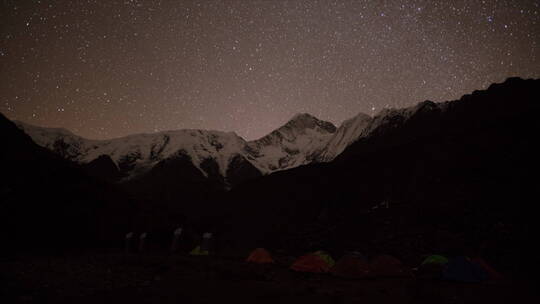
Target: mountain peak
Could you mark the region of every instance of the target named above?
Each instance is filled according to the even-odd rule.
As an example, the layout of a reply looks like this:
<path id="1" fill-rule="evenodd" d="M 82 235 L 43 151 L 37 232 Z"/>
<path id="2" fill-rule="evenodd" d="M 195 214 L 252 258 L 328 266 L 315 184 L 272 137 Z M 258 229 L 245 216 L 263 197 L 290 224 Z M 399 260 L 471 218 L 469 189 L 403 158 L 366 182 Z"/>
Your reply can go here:
<path id="1" fill-rule="evenodd" d="M 303 120 L 319 120 L 319 119 L 312 115 L 308 113 L 296 113 L 290 120 L 290 121 Z"/>
<path id="2" fill-rule="evenodd" d="M 337 129 L 332 123 L 325 121 L 321 120 L 310 114 L 306 113 L 296 113 L 283 127 L 288 127 L 299 130 L 312 129 L 320 128 L 321 129 L 328 133 L 334 133 Z"/>

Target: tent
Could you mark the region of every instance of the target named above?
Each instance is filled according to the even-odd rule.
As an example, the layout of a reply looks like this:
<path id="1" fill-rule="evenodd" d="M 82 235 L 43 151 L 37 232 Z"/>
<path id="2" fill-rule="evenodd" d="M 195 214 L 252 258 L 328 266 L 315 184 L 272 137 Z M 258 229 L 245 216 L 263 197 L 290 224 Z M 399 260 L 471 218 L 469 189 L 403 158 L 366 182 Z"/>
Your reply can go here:
<path id="1" fill-rule="evenodd" d="M 353 279 L 360 278 L 365 278 L 370 276 L 371 272 L 370 266 L 366 260 L 357 256 L 351 255 L 347 255 L 343 257 L 332 267 L 330 271 L 333 275 L 345 278 L 349 278 Z"/>
<path id="2" fill-rule="evenodd" d="M 323 273 L 329 271 L 331 267 L 325 259 L 318 255 L 312 254 L 307 254 L 299 258 L 289 267 L 293 270 L 301 272 Z"/>
<path id="3" fill-rule="evenodd" d="M 468 258 L 463 256 L 459 256 L 450 260 L 447 265 L 447 267 L 443 270 L 442 277 L 447 280 L 457 281 L 464 282 L 481 282 L 488 279 L 489 275 L 479 264 L 475 263 Z"/>
<path id="4" fill-rule="evenodd" d="M 330 267 L 334 266 L 335 262 L 333 258 L 327 253 L 327 252 L 320 250 L 312 254 L 316 255 L 320 257 L 327 262 Z"/>
<path id="5" fill-rule="evenodd" d="M 421 265 L 431 265 L 429 264 L 443 265 L 448 263 L 448 259 L 446 257 L 439 255 L 431 255 L 424 260 Z"/>
<path id="6" fill-rule="evenodd" d="M 431 255 L 424 260 L 418 269 L 417 276 L 430 279 L 436 279 L 441 278 L 442 274 L 448 263 L 448 259 L 446 257 L 439 255 Z"/>
<path id="7" fill-rule="evenodd" d="M 371 260 L 370 266 L 373 276 L 389 276 L 393 277 L 398 276 L 407 276 L 411 275 L 410 270 L 405 267 L 398 259 L 389 255 L 380 255 Z"/>
<path id="8" fill-rule="evenodd" d="M 210 254 L 209 253 L 207 250 L 201 250 L 201 248 L 200 246 L 196 246 L 190 253 L 190 255 L 202 256 L 206 256 Z"/>
<path id="9" fill-rule="evenodd" d="M 486 261 L 481 258 L 475 258 L 471 259 L 471 261 L 476 264 L 480 266 L 487 274 L 489 279 L 492 280 L 499 280 L 503 279 L 503 278 L 502 274 L 501 274 L 489 265 Z"/>
<path id="10" fill-rule="evenodd" d="M 258 248 L 254 250 L 253 250 L 250 254 L 246 260 L 246 262 L 256 263 L 261 264 L 274 263 L 274 261 L 271 256 L 269 252 L 263 248 Z"/>

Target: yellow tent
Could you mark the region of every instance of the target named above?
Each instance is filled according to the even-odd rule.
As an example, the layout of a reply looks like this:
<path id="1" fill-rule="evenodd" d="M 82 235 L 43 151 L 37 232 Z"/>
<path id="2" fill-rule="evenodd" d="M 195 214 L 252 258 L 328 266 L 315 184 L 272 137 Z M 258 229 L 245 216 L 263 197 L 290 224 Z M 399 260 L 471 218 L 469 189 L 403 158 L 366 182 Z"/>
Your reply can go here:
<path id="1" fill-rule="evenodd" d="M 205 256 L 209 255 L 209 252 L 206 250 L 201 250 L 200 246 L 195 247 L 190 253 L 190 255 Z"/>

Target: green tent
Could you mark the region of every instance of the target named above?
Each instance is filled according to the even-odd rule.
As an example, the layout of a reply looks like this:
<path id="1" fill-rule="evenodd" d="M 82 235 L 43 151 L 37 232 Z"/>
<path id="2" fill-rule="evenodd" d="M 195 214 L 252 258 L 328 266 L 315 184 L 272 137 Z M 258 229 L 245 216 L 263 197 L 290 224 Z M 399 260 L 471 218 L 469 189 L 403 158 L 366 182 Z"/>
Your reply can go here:
<path id="1" fill-rule="evenodd" d="M 449 261 L 446 257 L 439 255 L 431 255 L 424 260 L 421 265 L 443 265 L 448 263 Z"/>
<path id="2" fill-rule="evenodd" d="M 195 247 L 190 253 L 190 255 L 202 256 L 206 256 L 210 254 L 209 253 L 207 250 L 201 250 L 200 246 Z"/>
<path id="3" fill-rule="evenodd" d="M 320 250 L 315 252 L 312 254 L 318 256 L 321 258 L 328 264 L 330 268 L 334 266 L 335 265 L 335 261 L 334 260 L 327 252 Z"/>

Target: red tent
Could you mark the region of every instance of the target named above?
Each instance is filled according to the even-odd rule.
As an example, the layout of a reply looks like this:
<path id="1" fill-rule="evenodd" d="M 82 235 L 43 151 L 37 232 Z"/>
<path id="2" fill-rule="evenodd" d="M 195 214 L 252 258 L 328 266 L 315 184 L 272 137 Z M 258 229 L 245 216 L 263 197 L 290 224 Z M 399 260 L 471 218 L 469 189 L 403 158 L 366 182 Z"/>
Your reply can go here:
<path id="1" fill-rule="evenodd" d="M 488 264 L 481 258 L 474 258 L 470 260 L 483 268 L 484 271 L 489 275 L 489 279 L 494 280 L 499 280 L 503 279 L 503 276 Z"/>
<path id="2" fill-rule="evenodd" d="M 338 261 L 331 269 L 330 271 L 333 275 L 346 278 L 365 278 L 370 276 L 371 272 L 370 266 L 364 259 L 352 256 L 345 256 Z"/>
<path id="3" fill-rule="evenodd" d="M 261 264 L 274 263 L 274 261 L 271 256 L 269 252 L 263 248 L 258 248 L 254 250 L 253 250 L 246 260 L 246 262 L 256 263 Z"/>
<path id="4" fill-rule="evenodd" d="M 411 271 L 406 267 L 396 258 L 389 255 L 380 255 L 373 259 L 370 264 L 371 269 L 374 276 L 411 276 Z"/>
<path id="5" fill-rule="evenodd" d="M 312 254 L 308 254 L 299 258 L 292 264 L 290 268 L 296 271 L 303 272 L 322 273 L 330 271 L 330 265 L 322 258 L 316 255 Z"/>

